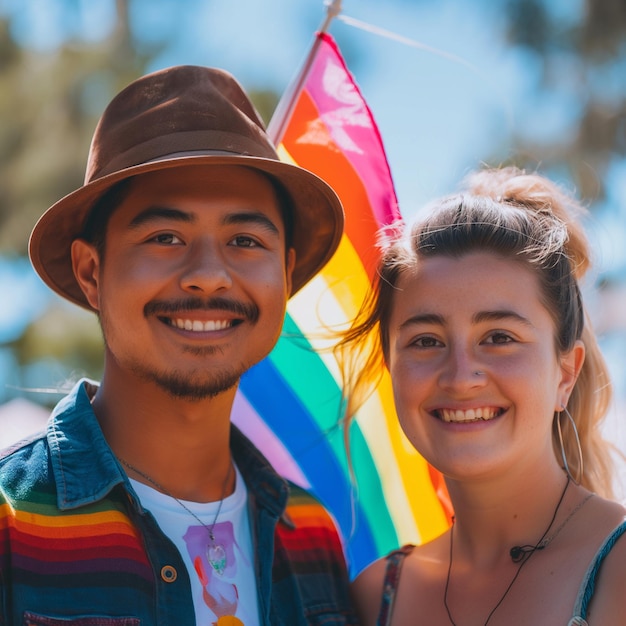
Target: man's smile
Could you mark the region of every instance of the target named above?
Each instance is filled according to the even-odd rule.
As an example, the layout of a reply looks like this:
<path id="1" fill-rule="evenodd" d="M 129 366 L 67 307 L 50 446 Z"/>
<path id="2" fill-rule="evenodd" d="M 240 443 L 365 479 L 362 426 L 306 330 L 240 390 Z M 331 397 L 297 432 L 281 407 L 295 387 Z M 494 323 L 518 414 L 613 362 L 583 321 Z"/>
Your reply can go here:
<path id="1" fill-rule="evenodd" d="M 168 318 L 160 317 L 161 320 L 172 326 L 182 330 L 197 332 L 217 331 L 226 329 L 240 324 L 244 320 L 235 319 L 213 320 L 204 321 L 196 319 L 180 318 Z"/>

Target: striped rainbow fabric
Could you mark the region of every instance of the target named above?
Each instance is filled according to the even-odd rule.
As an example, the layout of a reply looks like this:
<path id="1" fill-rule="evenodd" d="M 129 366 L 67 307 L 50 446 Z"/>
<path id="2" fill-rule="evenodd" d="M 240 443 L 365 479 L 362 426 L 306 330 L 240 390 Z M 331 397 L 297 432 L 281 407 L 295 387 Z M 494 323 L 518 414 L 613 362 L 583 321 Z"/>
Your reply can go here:
<path id="1" fill-rule="evenodd" d="M 353 577 L 370 562 L 404 542 L 421 543 L 443 532 L 450 522 L 442 478 L 419 456 L 405 439 L 395 416 L 388 373 L 372 398 L 361 408 L 350 434 L 357 489 L 351 483 L 341 424 L 340 373 L 324 335 L 325 329 L 343 326 L 354 317 L 370 284 L 377 258 L 376 230 L 400 217 L 391 175 L 377 126 L 332 37 L 320 32 L 295 88 L 285 94 L 269 127 L 284 126 L 278 138 L 280 158 L 311 170 L 331 184 L 342 200 L 346 214 L 346 230 L 338 250 L 324 270 L 290 300 L 282 337 L 271 354 L 244 376 L 233 411 L 233 420 L 258 446 L 281 474 L 314 493 L 334 515 L 344 536 L 351 573 Z M 284 100 L 290 100 L 286 113 Z"/>

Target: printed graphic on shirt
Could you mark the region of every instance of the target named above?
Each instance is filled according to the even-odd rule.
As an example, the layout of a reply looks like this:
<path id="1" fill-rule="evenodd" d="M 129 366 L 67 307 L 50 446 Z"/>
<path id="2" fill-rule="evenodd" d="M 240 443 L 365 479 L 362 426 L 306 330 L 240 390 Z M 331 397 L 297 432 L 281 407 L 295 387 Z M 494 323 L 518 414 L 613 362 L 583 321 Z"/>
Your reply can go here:
<path id="1" fill-rule="evenodd" d="M 212 623 L 221 626 L 245 625 L 242 621 L 235 617 L 239 607 L 239 591 L 237 587 L 238 567 L 248 568 L 250 564 L 235 540 L 232 522 L 226 521 L 215 525 L 213 529 L 214 541 L 211 540 L 206 526 L 190 526 L 183 538 L 196 573 L 203 589 L 202 596 L 205 604 L 215 615 L 217 621 Z"/>
<path id="2" fill-rule="evenodd" d="M 253 542 L 247 503 L 248 497 L 246 486 L 236 467 L 237 480 L 234 493 L 226 497 L 222 502 L 201 503 L 176 500 L 142 483 L 130 479 L 144 507 L 153 514 L 164 534 L 170 538 L 180 553 L 188 573 L 197 626 L 260 626 L 257 583 L 254 561 Z M 212 527 L 214 540 L 210 540 L 209 531 Z"/>

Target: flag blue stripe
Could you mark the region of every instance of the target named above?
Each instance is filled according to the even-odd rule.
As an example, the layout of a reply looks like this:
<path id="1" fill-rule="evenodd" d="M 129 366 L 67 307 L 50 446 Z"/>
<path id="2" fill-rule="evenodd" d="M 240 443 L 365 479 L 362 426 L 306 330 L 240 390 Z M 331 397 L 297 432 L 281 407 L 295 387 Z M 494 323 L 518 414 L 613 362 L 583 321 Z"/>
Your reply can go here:
<path id="1" fill-rule="evenodd" d="M 269 359 L 265 359 L 241 376 L 240 390 L 266 424 L 277 434 L 310 483 L 312 491 L 333 514 L 345 537 L 351 570 L 359 571 L 362 567 L 376 558 L 378 554 L 369 521 L 358 502 L 354 502 L 354 516 L 350 483 L 328 440 L 328 434 L 321 431 L 311 414 L 283 378 L 278 370 Z"/>

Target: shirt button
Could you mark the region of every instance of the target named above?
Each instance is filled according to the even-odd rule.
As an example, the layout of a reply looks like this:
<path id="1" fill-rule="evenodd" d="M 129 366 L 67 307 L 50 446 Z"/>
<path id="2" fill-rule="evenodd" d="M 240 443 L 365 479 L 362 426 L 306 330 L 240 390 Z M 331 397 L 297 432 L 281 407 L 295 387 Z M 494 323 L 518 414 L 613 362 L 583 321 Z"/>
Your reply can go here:
<path id="1" fill-rule="evenodd" d="M 174 582 L 177 578 L 177 571 L 173 566 L 167 565 L 162 567 L 161 572 L 161 577 L 164 582 L 170 583 Z"/>

